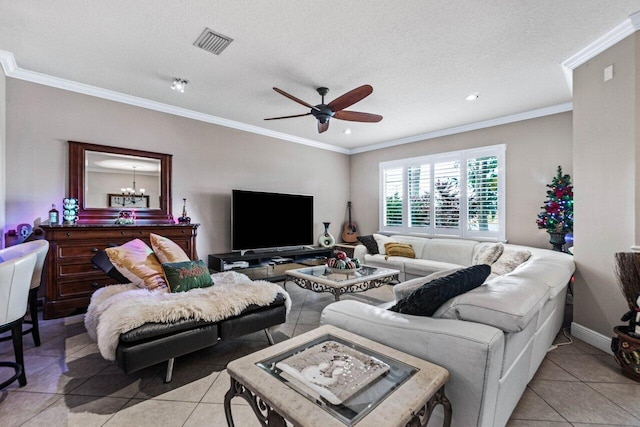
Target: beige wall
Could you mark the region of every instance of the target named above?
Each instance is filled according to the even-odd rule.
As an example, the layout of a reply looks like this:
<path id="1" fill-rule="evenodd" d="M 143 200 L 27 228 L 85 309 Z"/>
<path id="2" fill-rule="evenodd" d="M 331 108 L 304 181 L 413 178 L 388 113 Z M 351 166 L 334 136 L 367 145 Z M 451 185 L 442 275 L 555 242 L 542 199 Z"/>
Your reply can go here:
<path id="1" fill-rule="evenodd" d="M 0 230 L 3 230 L 6 222 L 5 213 L 5 196 L 6 186 L 5 169 L 6 165 L 5 158 L 6 124 L 6 77 L 3 71 L 2 67 L 0 67 Z M 0 248 L 4 247 L 4 239 L 2 238 L 0 242 Z"/>
<path id="2" fill-rule="evenodd" d="M 566 173 L 572 174 L 572 124 L 571 113 L 564 113 L 500 126 L 417 142 L 385 149 L 351 155 L 351 200 L 353 204 L 353 218 L 358 223 L 361 233 L 369 234 L 378 230 L 379 162 L 407 158 L 477 147 L 506 143 L 506 201 L 506 236 L 509 242 L 539 247 L 550 247 L 547 233 L 538 229 L 535 221 L 546 196 L 546 184 L 550 183 L 556 172 L 557 166 L 561 164 Z"/>
<path id="3" fill-rule="evenodd" d="M 207 254 L 230 250 L 230 200 L 232 188 L 314 195 L 315 235 L 323 232 L 322 221 L 332 222 L 330 230 L 337 235 L 342 222 L 348 197 L 349 159 L 346 155 L 301 145 L 84 95 L 9 78 L 7 82 L 7 155 L 7 229 L 24 222 L 37 223 L 45 220 L 52 203 L 60 204 L 67 193 L 68 179 L 68 140 L 80 141 L 173 154 L 173 213 L 176 218 L 181 214 L 183 197 L 187 197 L 187 209 L 192 221 L 200 224 L 197 248 L 200 257 L 206 259 Z"/>
<path id="4" fill-rule="evenodd" d="M 620 323 L 620 317 L 627 309 L 614 274 L 614 253 L 622 251 L 630 251 L 631 246 L 639 244 L 638 209 L 639 201 L 637 183 L 640 178 L 640 170 L 638 158 L 638 129 L 640 125 L 638 101 L 638 84 L 640 77 L 638 62 L 640 58 L 638 41 L 640 36 L 635 33 L 578 68 L 574 72 L 573 152 L 576 190 L 575 195 L 576 216 L 575 223 L 575 257 L 577 272 L 574 289 L 575 295 L 574 322 L 607 336 L 612 336 L 612 327 Z M 603 69 L 610 64 L 614 64 L 614 79 L 603 82 Z"/>

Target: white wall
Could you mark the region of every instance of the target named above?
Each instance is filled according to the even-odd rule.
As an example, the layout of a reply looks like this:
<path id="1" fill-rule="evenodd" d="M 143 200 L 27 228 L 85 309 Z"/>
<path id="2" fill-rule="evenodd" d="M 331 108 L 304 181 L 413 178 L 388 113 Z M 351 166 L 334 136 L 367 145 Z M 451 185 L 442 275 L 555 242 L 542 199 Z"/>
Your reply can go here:
<path id="1" fill-rule="evenodd" d="M 572 115 L 568 112 L 449 136 L 432 139 L 351 156 L 351 200 L 353 204 L 353 217 L 360 227 L 361 234 L 369 234 L 378 230 L 379 170 L 379 162 L 498 144 L 506 144 L 506 235 L 508 242 L 539 247 L 550 248 L 547 232 L 538 229 L 535 221 L 546 198 L 547 185 L 556 174 L 557 165 L 562 165 L 564 173 L 572 174 Z"/>
<path id="2" fill-rule="evenodd" d="M 314 195 L 315 229 L 317 236 L 323 231 L 322 221 L 331 221 L 331 230 L 335 235 L 344 218 L 344 208 L 348 199 L 349 159 L 346 155 L 301 145 L 71 92 L 9 78 L 7 82 L 7 181 L 7 218 L 5 230 L 21 223 L 38 223 L 45 220 L 52 203 L 60 204 L 68 191 L 68 140 L 173 154 L 173 214 L 176 219 L 182 212 L 182 198 L 187 198 L 187 211 L 193 222 L 202 224 L 198 233 L 197 248 L 200 258 L 206 259 L 208 253 L 230 251 L 230 205 L 232 188 Z"/>

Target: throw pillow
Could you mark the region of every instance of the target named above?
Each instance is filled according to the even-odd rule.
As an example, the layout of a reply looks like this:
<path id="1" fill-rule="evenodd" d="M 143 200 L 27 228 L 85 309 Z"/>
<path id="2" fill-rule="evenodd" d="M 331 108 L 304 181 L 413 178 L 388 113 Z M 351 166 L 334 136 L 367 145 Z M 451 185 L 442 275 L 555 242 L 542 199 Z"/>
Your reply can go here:
<path id="1" fill-rule="evenodd" d="M 185 292 L 195 288 L 203 288 L 212 286 L 214 284 L 208 269 L 202 260 L 196 261 L 189 261 L 170 263 L 163 263 L 162 266 L 166 280 L 172 293 L 175 292 Z"/>
<path id="2" fill-rule="evenodd" d="M 432 316 L 442 304 L 454 297 L 469 291 L 481 285 L 491 272 L 491 267 L 487 265 L 476 265 L 455 272 L 445 277 L 442 277 L 424 285 L 413 292 L 407 297 L 399 301 L 393 306 L 389 310 L 405 314 L 423 316 Z"/>
<path id="3" fill-rule="evenodd" d="M 168 263 L 192 261 L 182 248 L 170 239 L 169 238 L 152 233 L 150 233 L 150 241 L 152 249 L 161 264 Z"/>
<path id="4" fill-rule="evenodd" d="M 387 236 L 382 235 L 374 233 L 373 236 L 377 244 L 378 248 L 378 253 L 382 255 L 386 255 L 385 248 L 385 244 L 391 242 L 395 242 L 395 240 Z"/>
<path id="5" fill-rule="evenodd" d="M 412 246 L 410 244 L 393 242 L 389 242 L 384 244 L 386 254 L 385 259 L 388 259 L 389 256 L 399 256 L 409 258 L 415 258 L 415 253 Z"/>
<path id="6" fill-rule="evenodd" d="M 491 265 L 497 261 L 502 254 L 504 250 L 504 245 L 501 243 L 480 243 L 479 248 L 473 256 L 472 265 L 476 265 L 483 264 Z"/>
<path id="7" fill-rule="evenodd" d="M 140 287 L 145 287 L 150 290 L 165 286 L 166 284 L 163 273 L 162 267 L 152 250 L 141 239 L 136 239 L 119 246 L 105 249 L 109 259 L 116 269 L 131 282 Z"/>
<path id="8" fill-rule="evenodd" d="M 114 279 L 119 284 L 126 284 L 132 282 L 121 274 L 115 267 L 111 262 L 105 250 L 102 250 L 92 257 L 91 262 L 101 270 L 108 276 Z"/>
<path id="9" fill-rule="evenodd" d="M 531 256 L 531 252 L 527 250 L 513 250 L 505 249 L 503 253 L 500 257 L 495 263 L 491 265 L 491 269 L 493 273 L 500 275 L 508 274 L 521 264 L 528 260 Z"/>
<path id="10" fill-rule="evenodd" d="M 373 235 L 368 235 L 364 236 L 359 236 L 358 239 L 366 248 L 369 254 L 373 255 L 378 254 L 378 246 L 376 241 Z"/>
<path id="11" fill-rule="evenodd" d="M 456 268 L 447 270 L 439 271 L 423 277 L 419 277 L 403 282 L 393 286 L 393 290 L 396 302 L 402 299 L 407 297 L 414 291 L 424 285 L 442 277 L 445 277 L 457 271 L 462 269 L 463 267 Z"/>

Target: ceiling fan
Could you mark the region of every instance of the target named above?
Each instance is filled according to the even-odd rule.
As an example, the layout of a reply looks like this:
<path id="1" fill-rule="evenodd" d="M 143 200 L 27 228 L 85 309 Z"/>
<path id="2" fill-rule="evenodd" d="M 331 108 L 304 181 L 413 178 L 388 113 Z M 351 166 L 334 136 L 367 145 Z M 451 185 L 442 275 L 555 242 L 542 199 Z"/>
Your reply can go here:
<path id="1" fill-rule="evenodd" d="M 318 133 L 326 132 L 329 126 L 329 120 L 332 118 L 349 121 L 364 122 L 379 122 L 384 118 L 380 115 L 368 113 L 343 110 L 363 99 L 372 93 L 373 89 L 371 85 L 363 85 L 344 94 L 327 104 L 325 104 L 324 98 L 330 89 L 323 87 L 317 88 L 317 92 L 321 95 L 322 99 L 321 103 L 314 106 L 291 95 L 278 88 L 272 87 L 275 91 L 292 100 L 311 109 L 310 113 L 270 118 L 267 118 L 263 120 L 275 120 L 312 115 L 318 120 Z"/>

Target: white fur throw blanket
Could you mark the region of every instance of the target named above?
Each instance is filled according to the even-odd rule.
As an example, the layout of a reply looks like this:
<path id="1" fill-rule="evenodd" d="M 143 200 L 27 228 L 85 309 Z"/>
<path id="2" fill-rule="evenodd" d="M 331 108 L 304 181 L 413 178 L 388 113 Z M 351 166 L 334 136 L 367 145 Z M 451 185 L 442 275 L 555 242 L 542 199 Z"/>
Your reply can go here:
<path id="1" fill-rule="evenodd" d="M 265 281 L 253 281 L 243 274 L 232 272 L 211 274 L 215 286 L 195 289 L 185 292 L 171 293 L 166 287 L 153 290 L 141 289 L 132 284 L 104 286 L 93 294 L 85 318 L 85 326 L 90 337 L 97 342 L 101 355 L 108 360 L 115 360 L 115 355 L 120 335 L 150 322 L 172 322 L 184 319 L 190 319 L 214 322 L 238 315 L 251 304 L 266 306 L 273 302 L 279 293 L 285 297 L 287 316 L 291 306 L 290 296 L 279 285 Z"/>

